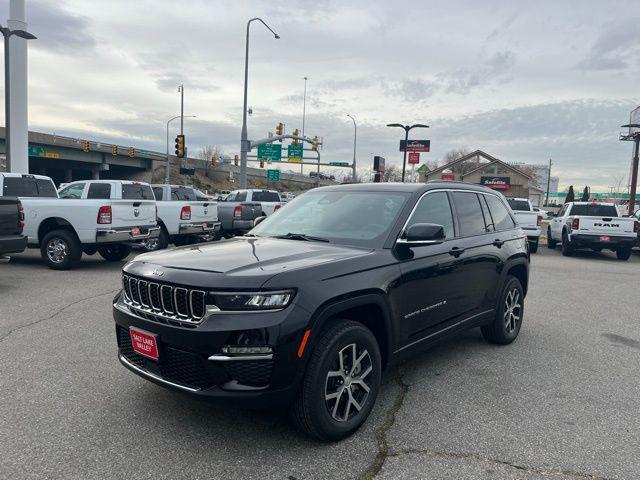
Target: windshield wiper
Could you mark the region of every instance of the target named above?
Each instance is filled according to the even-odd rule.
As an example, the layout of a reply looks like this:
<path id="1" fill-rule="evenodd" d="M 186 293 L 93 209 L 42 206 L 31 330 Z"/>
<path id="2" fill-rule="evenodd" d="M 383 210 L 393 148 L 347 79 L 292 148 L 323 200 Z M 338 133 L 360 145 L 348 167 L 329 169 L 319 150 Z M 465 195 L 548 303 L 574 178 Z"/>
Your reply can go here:
<path id="1" fill-rule="evenodd" d="M 294 240 L 311 241 L 316 241 L 329 243 L 330 240 L 321 237 L 311 236 L 305 234 L 299 233 L 291 233 L 291 232 L 284 235 L 277 235 L 273 238 L 286 239 Z"/>
<path id="2" fill-rule="evenodd" d="M 258 237 L 258 235 L 250 233 L 246 233 L 242 235 L 245 237 Z"/>

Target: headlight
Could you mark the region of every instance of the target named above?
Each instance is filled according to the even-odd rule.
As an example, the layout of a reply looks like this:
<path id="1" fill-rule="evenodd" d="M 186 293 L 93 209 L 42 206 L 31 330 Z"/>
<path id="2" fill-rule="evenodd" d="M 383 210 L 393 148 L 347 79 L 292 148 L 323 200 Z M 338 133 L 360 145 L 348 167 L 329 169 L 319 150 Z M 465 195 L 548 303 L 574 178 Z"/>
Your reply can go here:
<path id="1" fill-rule="evenodd" d="M 275 310 L 282 309 L 289 305 L 295 294 L 295 290 L 279 290 L 281 291 L 267 292 L 209 292 L 207 302 L 207 309 L 210 311 L 217 309 L 221 311 L 245 311 L 268 310 Z"/>

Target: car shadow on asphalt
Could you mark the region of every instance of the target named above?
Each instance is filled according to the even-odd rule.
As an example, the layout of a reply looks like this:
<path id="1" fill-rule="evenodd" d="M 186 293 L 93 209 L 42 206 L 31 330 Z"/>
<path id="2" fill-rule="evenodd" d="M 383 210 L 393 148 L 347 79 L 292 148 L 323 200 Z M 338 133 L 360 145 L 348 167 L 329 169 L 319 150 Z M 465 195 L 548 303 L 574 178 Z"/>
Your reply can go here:
<path id="1" fill-rule="evenodd" d="M 138 254 L 132 254 L 124 260 L 115 262 L 110 262 L 103 259 L 97 254 L 91 256 L 83 254 L 81 261 L 71 269 L 66 271 L 72 272 L 78 270 L 96 270 L 101 269 L 107 271 L 120 270 L 126 263 L 134 258 Z M 49 270 L 47 266 L 40 256 L 31 254 L 28 251 L 27 254 L 20 254 L 10 255 L 10 261 L 0 266 L 0 268 L 9 266 L 16 268 L 30 268 L 34 266 Z"/>
<path id="2" fill-rule="evenodd" d="M 618 262 L 623 262 L 617 259 L 614 252 L 608 251 L 597 252 L 595 251 L 585 249 L 585 250 L 580 249 L 578 250 L 574 250 L 571 257 L 578 258 L 585 258 L 592 259 L 597 261 Z M 552 254 L 555 253 L 561 256 L 562 254 L 558 246 L 557 248 L 553 250 L 545 248 L 545 252 L 548 252 Z"/>

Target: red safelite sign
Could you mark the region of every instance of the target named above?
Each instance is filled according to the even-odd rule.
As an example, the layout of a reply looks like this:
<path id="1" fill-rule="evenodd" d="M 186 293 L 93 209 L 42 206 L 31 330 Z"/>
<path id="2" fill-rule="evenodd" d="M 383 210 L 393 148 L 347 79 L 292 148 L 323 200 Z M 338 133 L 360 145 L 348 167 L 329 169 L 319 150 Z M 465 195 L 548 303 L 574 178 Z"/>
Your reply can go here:
<path id="1" fill-rule="evenodd" d="M 455 175 L 452 173 L 443 173 L 441 176 L 442 180 L 455 180 Z"/>
<path id="2" fill-rule="evenodd" d="M 510 185 L 510 177 L 499 177 L 485 176 L 481 176 L 481 180 L 480 183 L 490 188 L 500 190 L 504 190 L 509 189 Z"/>
<path id="3" fill-rule="evenodd" d="M 408 154 L 408 163 L 411 164 L 419 164 L 420 160 L 420 153 L 416 152 L 412 152 Z"/>
<path id="4" fill-rule="evenodd" d="M 415 152 L 430 152 L 430 140 L 410 140 L 406 141 L 404 140 L 400 140 L 400 151 Z"/>

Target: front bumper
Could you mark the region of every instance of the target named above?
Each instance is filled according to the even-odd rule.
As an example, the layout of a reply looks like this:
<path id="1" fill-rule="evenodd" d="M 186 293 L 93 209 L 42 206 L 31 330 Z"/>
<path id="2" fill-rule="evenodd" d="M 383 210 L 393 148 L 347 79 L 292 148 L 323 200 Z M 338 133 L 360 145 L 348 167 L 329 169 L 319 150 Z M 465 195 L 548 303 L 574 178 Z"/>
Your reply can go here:
<path id="1" fill-rule="evenodd" d="M 96 235 L 96 243 L 119 243 L 134 242 L 158 237 L 160 232 L 160 226 L 140 226 L 140 235 L 132 235 L 132 227 L 122 227 L 106 229 L 98 229 Z"/>
<path id="2" fill-rule="evenodd" d="M 202 223 L 184 223 L 179 225 L 179 235 L 211 235 L 215 233 L 220 231 L 221 222 L 204 222 Z"/>
<path id="3" fill-rule="evenodd" d="M 253 408 L 264 408 L 287 405 L 292 400 L 300 374 L 300 360 L 296 355 L 297 348 L 304 331 L 302 327 L 298 333 L 291 333 L 291 327 L 283 328 L 283 322 L 290 323 L 292 317 L 298 318 L 297 324 L 304 319 L 301 314 L 287 309 L 278 312 L 216 315 L 206 318 L 199 325 L 177 326 L 165 320 L 129 307 L 124 301 L 123 295 L 119 295 L 113 305 L 113 316 L 115 321 L 119 360 L 127 368 L 141 377 L 168 388 L 183 391 L 198 396 Z M 132 349 L 129 331 L 132 326 L 156 335 L 160 360 L 152 360 L 138 354 Z M 226 355 L 221 352 L 223 345 L 271 345 L 273 354 L 239 357 Z M 281 335 L 282 330 L 288 330 L 286 337 Z"/>
<path id="4" fill-rule="evenodd" d="M 5 254 L 19 253 L 24 251 L 27 245 L 27 237 L 23 235 L 12 235 L 8 236 L 4 236 L 0 237 L 0 255 Z"/>
<path id="5" fill-rule="evenodd" d="M 577 247 L 591 247 L 595 246 L 597 247 L 614 249 L 619 246 L 632 248 L 638 241 L 637 237 L 629 237 L 605 235 L 595 235 L 575 234 L 571 234 L 570 237 L 571 244 Z M 609 237 L 609 240 L 602 240 L 603 237 Z"/>

